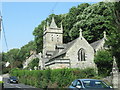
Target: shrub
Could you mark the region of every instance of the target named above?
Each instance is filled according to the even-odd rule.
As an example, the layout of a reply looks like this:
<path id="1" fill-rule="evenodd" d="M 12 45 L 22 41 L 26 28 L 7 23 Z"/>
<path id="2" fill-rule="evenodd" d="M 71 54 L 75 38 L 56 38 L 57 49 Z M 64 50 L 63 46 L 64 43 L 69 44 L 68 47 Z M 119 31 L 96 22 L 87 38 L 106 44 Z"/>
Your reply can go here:
<path id="1" fill-rule="evenodd" d="M 110 52 L 103 50 L 100 51 L 99 50 L 95 56 L 95 59 L 94 60 L 98 68 L 98 73 L 99 75 L 104 77 L 110 75 L 110 73 L 112 69 L 112 60 L 113 62 L 112 55 L 111 56 Z"/>
<path id="2" fill-rule="evenodd" d="M 25 70 L 13 70 L 11 71 L 11 75 L 13 75 L 19 77 L 19 81 L 25 84 L 31 85 L 36 87 L 39 88 L 47 88 L 45 87 L 54 88 L 66 88 L 70 85 L 72 81 L 78 78 L 91 78 L 96 76 L 96 74 L 94 70 L 95 69 L 90 68 L 82 69 L 69 69 L 65 68 L 67 69 L 58 69 L 50 70 L 52 69 L 42 70 L 31 70 L 33 71 Z"/>

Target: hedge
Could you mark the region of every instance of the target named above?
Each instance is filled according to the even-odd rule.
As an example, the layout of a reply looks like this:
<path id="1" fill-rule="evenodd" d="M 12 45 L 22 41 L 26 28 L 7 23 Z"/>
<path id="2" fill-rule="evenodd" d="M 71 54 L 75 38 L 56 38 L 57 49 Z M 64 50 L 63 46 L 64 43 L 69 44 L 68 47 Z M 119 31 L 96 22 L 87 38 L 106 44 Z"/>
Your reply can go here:
<path id="1" fill-rule="evenodd" d="M 20 82 L 25 84 L 34 86 L 38 88 L 46 88 L 44 87 L 53 88 L 66 88 L 70 85 L 73 80 L 80 78 L 94 78 L 96 75 L 96 73 L 94 69 L 90 68 L 85 68 L 87 69 L 58 69 L 50 70 L 52 69 L 42 70 L 31 70 L 33 71 L 27 70 L 13 70 L 10 72 L 11 76 L 15 76 L 18 77 L 19 81 Z"/>

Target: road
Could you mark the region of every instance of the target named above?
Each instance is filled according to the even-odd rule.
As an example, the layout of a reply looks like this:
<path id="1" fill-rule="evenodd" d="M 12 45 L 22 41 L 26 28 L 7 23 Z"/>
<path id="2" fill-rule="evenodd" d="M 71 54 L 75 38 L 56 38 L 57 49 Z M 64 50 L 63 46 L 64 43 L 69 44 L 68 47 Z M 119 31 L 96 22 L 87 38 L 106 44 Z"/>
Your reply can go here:
<path id="1" fill-rule="evenodd" d="M 20 83 L 16 84 L 10 83 L 8 83 L 8 78 L 3 78 L 4 84 L 4 88 L 35 88 L 35 87 L 27 85 Z"/>
<path id="2" fill-rule="evenodd" d="M 16 84 L 10 83 L 8 83 L 9 74 L 4 75 L 1 77 L 3 77 L 4 85 L 4 90 L 41 90 L 39 89 L 38 89 L 32 86 L 23 84 L 21 83 Z"/>

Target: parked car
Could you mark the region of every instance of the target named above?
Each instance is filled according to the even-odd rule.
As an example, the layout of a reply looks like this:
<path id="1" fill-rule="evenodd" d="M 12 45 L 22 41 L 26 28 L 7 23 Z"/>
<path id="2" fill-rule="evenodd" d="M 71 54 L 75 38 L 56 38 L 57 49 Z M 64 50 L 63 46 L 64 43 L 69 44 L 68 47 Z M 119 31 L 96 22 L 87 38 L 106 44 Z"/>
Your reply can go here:
<path id="1" fill-rule="evenodd" d="M 14 76 L 10 76 L 12 77 L 9 77 L 8 82 L 11 83 L 18 83 L 18 78 Z"/>
<path id="2" fill-rule="evenodd" d="M 90 89 L 94 90 L 99 89 L 103 90 L 106 89 L 104 90 L 108 89 L 106 90 L 113 88 L 111 86 L 107 85 L 104 81 L 100 80 L 92 79 L 77 79 L 76 81 L 75 79 L 69 87 L 70 88 L 80 90 L 78 89 L 82 90 L 80 89 L 85 90 L 92 90 Z"/>

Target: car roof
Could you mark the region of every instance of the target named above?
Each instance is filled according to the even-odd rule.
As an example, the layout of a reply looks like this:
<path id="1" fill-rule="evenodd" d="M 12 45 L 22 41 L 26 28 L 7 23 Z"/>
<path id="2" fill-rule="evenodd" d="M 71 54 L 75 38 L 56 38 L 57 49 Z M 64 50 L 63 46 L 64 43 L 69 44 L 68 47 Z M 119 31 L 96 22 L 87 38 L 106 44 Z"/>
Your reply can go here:
<path id="1" fill-rule="evenodd" d="M 101 81 L 103 80 L 93 79 L 75 79 L 78 80 L 83 81 L 87 80 L 94 81 Z"/>
<path id="2" fill-rule="evenodd" d="M 12 76 L 9 78 L 18 78 L 16 76 Z"/>

